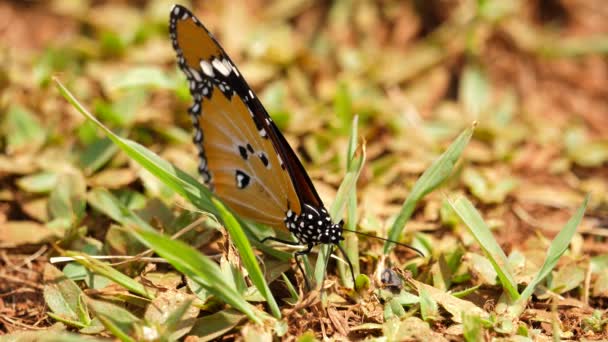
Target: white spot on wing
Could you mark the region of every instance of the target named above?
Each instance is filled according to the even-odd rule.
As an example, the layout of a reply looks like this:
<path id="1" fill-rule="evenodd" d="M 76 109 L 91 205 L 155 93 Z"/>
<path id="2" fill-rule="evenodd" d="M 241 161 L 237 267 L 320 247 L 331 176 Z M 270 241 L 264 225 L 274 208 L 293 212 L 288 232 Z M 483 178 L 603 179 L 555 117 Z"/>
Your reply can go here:
<path id="1" fill-rule="evenodd" d="M 204 73 L 208 76 L 210 77 L 214 77 L 215 75 L 213 69 L 213 68 L 210 63 L 204 60 L 203 59 L 200 63 L 201 68 Z"/>
<path id="2" fill-rule="evenodd" d="M 222 63 L 228 71 L 229 74 L 230 72 L 233 68 L 232 64 L 227 60 L 229 59 L 224 59 L 223 58 Z"/>
<path id="3" fill-rule="evenodd" d="M 221 73 L 222 75 L 227 76 L 230 74 L 231 70 L 231 69 L 226 67 L 222 62 L 217 59 L 214 59 L 212 62 L 213 67 Z"/>
<path id="4" fill-rule="evenodd" d="M 188 70 L 197 82 L 201 82 L 202 80 L 202 78 L 198 71 L 192 68 L 189 68 Z"/>

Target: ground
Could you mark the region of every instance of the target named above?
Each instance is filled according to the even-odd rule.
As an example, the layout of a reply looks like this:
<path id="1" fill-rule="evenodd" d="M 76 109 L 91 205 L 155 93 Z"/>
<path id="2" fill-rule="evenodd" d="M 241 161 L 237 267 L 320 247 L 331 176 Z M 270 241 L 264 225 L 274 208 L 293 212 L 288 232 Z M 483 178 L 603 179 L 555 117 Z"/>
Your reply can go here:
<path id="1" fill-rule="evenodd" d="M 186 3 L 221 42 L 299 155 L 329 209 L 346 174 L 347 147 L 354 115 L 358 114 L 358 156 L 366 155 L 357 182 L 356 229 L 384 238 L 420 176 L 462 132 L 475 126 L 472 137 L 442 186 L 419 200 L 399 239 L 424 251 L 425 259 L 399 247 L 384 256 L 382 241 L 361 237 L 356 245 L 360 273 L 367 275 L 371 283 L 358 292 L 344 288 L 332 261 L 323 292 L 300 289 L 299 301 L 278 300 L 286 325 L 284 339 L 309 334 L 317 338 L 358 339 L 385 336 L 389 339 L 463 339 L 523 336 L 533 339 L 606 339 L 606 331 L 608 187 L 608 9 L 603 0 L 467 1 L 325 1 L 256 1 L 225 5 L 220 1 Z M 123 231 L 131 225 L 117 218 L 104 196 L 110 194 L 156 229 L 171 235 L 195 221 L 184 240 L 229 268 L 243 267 L 226 234 L 216 233 L 217 223 L 201 220 L 185 201 L 118 150 L 61 96 L 52 78 L 62 81 L 104 124 L 195 176 L 196 160 L 187 112 L 190 100 L 185 79 L 179 74 L 166 30 L 170 1 L 109 1 L 37 2 L 1 1 L 0 6 L 0 262 L 0 333 L 49 329 L 79 331 L 74 325 L 60 323 L 48 313 L 56 312 L 49 284 L 60 283 L 48 260 L 69 250 L 98 255 L 135 255 L 145 248 Z M 509 329 L 499 318 L 506 291 L 483 246 L 452 206 L 460 197 L 470 199 L 506 255 L 520 294 L 541 267 L 550 244 L 589 195 L 589 203 L 568 248 Z M 154 299 L 176 300 L 175 293 L 192 292 L 192 285 L 169 265 L 138 263 L 115 266 L 131 278 L 159 291 Z M 215 336 L 194 323 L 190 335 L 244 339 L 264 333 L 279 334 L 280 329 L 257 326 L 229 309 L 220 299 L 199 296 L 192 322 L 221 312 L 236 323 Z M 277 299 L 294 296 L 283 280 L 303 284 L 292 259 L 279 262 L 260 252 L 257 257 L 267 269 L 280 269 L 269 286 Z M 65 264 L 55 264 L 94 300 L 128 294 L 117 284 L 96 285 L 77 277 Z M 384 288 L 378 274 L 389 265 L 404 281 L 399 297 L 411 292 L 428 301 L 394 305 L 397 295 Z M 455 316 L 449 305 L 467 309 L 470 302 L 493 316 L 480 322 Z M 122 305 L 139 318 L 155 321 L 149 309 L 121 297 Z M 101 316 L 99 304 L 87 302 L 92 317 Z M 259 310 L 271 312 L 261 300 L 252 300 Z M 102 326 L 94 334 L 111 336 Z M 249 278 L 242 286 L 253 288 Z"/>

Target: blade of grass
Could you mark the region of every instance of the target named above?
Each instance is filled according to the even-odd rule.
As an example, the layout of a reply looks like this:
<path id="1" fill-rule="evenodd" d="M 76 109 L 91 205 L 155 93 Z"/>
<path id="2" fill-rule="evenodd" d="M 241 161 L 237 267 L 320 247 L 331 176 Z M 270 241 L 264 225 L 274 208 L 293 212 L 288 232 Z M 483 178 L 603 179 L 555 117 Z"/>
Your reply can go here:
<path id="1" fill-rule="evenodd" d="M 355 234 L 348 234 L 343 243 L 346 256 L 351 262 L 355 273 L 354 276 L 356 278 L 360 271 L 359 259 L 358 238 Z M 355 115 L 353 118 L 347 152 L 346 169 L 351 170 L 356 164 L 356 158 L 358 135 L 358 115 Z M 346 206 L 347 216 L 346 225 L 349 230 L 355 230 L 357 225 L 357 191 L 356 181 L 348 197 Z M 356 285 L 352 284 L 352 279 L 348 274 L 350 271 L 344 263 L 337 263 L 339 273 L 342 283 L 351 288 Z M 359 169 L 359 174 L 362 169 Z"/>
<path id="2" fill-rule="evenodd" d="M 82 253 L 70 251 L 66 251 L 65 255 L 69 257 L 73 257 L 75 261 L 81 264 L 93 272 L 103 276 L 122 286 L 132 292 L 148 299 L 154 299 L 153 295 L 149 293 L 143 285 L 119 271 L 113 268 L 107 264 Z"/>
<path id="3" fill-rule="evenodd" d="M 164 258 L 179 271 L 198 283 L 208 291 L 222 300 L 245 314 L 254 322 L 261 324 L 262 320 L 259 313 L 221 276 L 222 272 L 216 263 L 190 246 L 178 240 L 172 240 L 168 237 L 155 232 L 138 229 L 131 232 L 135 236 L 144 244 L 155 251 L 159 255 Z"/>
<path id="4" fill-rule="evenodd" d="M 196 336 L 196 340 L 200 342 L 205 342 L 219 339 L 225 334 L 236 327 L 245 317 L 241 314 L 231 309 L 226 309 L 207 316 L 204 316 L 197 319 L 193 327 L 189 333 L 189 335 Z"/>
<path id="5" fill-rule="evenodd" d="M 281 276 L 285 284 L 287 289 L 291 296 L 292 302 L 295 303 L 299 300 L 299 296 L 295 288 L 289 279 L 285 274 L 286 273 L 282 273 Z"/>
<path id="6" fill-rule="evenodd" d="M 248 239 L 236 218 L 228 211 L 220 201 L 213 199 L 213 202 L 218 211 L 219 215 L 233 242 L 237 248 L 245 268 L 246 268 L 253 283 L 266 300 L 274 316 L 279 319 L 281 318 L 280 310 L 274 298 L 266 281 L 263 273 L 258 263 Z"/>
<path id="7" fill-rule="evenodd" d="M 212 195 L 209 190 L 194 178 L 185 172 L 165 161 L 141 145 L 134 142 L 128 139 L 123 138 L 115 134 L 100 122 L 80 104 L 78 100 L 71 93 L 56 77 L 54 80 L 60 92 L 80 113 L 105 132 L 108 136 L 121 150 L 177 193 L 188 200 L 197 208 L 208 213 L 217 214 L 215 207 L 211 201 Z M 291 256 L 287 253 L 279 251 L 259 243 L 258 240 L 248 227 L 248 225 L 242 225 L 247 228 L 246 233 L 254 242 L 254 246 L 267 253 L 283 260 Z"/>
<path id="8" fill-rule="evenodd" d="M 71 104 L 83 115 L 106 133 L 106 135 L 132 159 L 137 162 L 177 193 L 186 198 L 198 208 L 215 214 L 216 212 L 211 200 L 212 195 L 208 189 L 191 176 L 162 159 L 141 145 L 117 135 L 99 121 L 90 113 L 85 109 L 73 95 L 58 79 L 53 78 L 62 96 Z"/>
<path id="9" fill-rule="evenodd" d="M 105 189 L 101 188 L 95 188 L 87 193 L 86 197 L 89 204 L 96 209 L 121 224 L 128 227 L 133 226 L 149 230 L 156 230 L 140 217 L 120 202 L 112 193 Z"/>
<path id="10" fill-rule="evenodd" d="M 142 321 L 130 312 L 117 305 L 102 301 L 91 299 L 87 297 L 85 300 L 87 305 L 107 329 L 115 336 L 122 341 L 133 342 L 137 340 L 130 336 L 136 336 L 137 332 L 142 325 Z"/>
<path id="11" fill-rule="evenodd" d="M 589 195 L 587 195 L 582 204 L 554 239 L 549 247 L 545 261 L 538 272 L 530 283 L 526 287 L 519 298 L 509 310 L 514 317 L 518 317 L 525 308 L 529 299 L 540 282 L 546 278 L 555 267 L 559 259 L 566 251 L 578 226 L 582 220 L 589 200 Z"/>
<path id="12" fill-rule="evenodd" d="M 465 224 L 492 264 L 497 273 L 503 289 L 507 292 L 511 299 L 515 300 L 519 298 L 519 294 L 517 290 L 517 284 L 514 279 L 510 270 L 507 258 L 503 251 L 494 238 L 489 228 L 483 220 L 480 214 L 466 198 L 460 197 L 454 202 L 450 201 L 450 205 Z"/>
<path id="13" fill-rule="evenodd" d="M 355 195 L 356 184 L 366 158 L 365 145 L 362 145 L 359 156 L 354 155 L 350 163 L 350 167 L 347 171 L 343 180 L 339 188 L 335 199 L 329 211 L 331 216 L 335 222 L 339 222 L 342 218 L 343 214 L 343 210 L 350 196 Z M 314 270 L 315 282 L 318 286 L 322 283 L 326 270 L 327 258 L 329 258 L 329 250 L 330 246 L 325 245 L 320 247 L 319 254 Z M 344 285 L 348 287 L 353 287 L 352 280 L 344 268 L 340 273 Z M 356 125 L 358 121 L 356 117 L 353 121 L 353 128 L 351 132 L 351 142 L 354 135 L 356 144 L 357 129 Z M 349 151 L 352 148 L 349 141 Z M 353 261 L 349 254 L 349 260 Z M 356 206 L 356 197 L 355 199 L 355 208 Z"/>
<path id="14" fill-rule="evenodd" d="M 402 207 L 389 232 L 389 239 L 397 242 L 406 224 L 413 212 L 418 201 L 442 184 L 448 177 L 461 154 L 468 143 L 473 133 L 476 123 L 473 123 L 472 127 L 465 129 L 448 148 L 422 175 L 416 182 Z M 394 244 L 387 241 L 384 246 L 384 253 L 388 255 Z"/>

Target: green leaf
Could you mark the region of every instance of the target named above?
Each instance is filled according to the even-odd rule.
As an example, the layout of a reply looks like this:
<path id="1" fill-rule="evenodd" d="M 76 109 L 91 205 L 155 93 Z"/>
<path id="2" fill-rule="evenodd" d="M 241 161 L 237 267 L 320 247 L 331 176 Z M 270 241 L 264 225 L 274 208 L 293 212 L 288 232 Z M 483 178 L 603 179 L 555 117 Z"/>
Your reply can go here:
<path id="1" fill-rule="evenodd" d="M 17 184 L 22 190 L 27 191 L 33 193 L 45 193 L 49 192 L 55 188 L 57 184 L 59 176 L 56 172 L 42 172 L 40 173 L 34 174 L 23 177 L 17 180 Z"/>
<path id="2" fill-rule="evenodd" d="M 345 82 L 340 82 L 336 90 L 333 107 L 334 107 L 334 113 L 335 117 L 338 121 L 338 129 L 343 133 L 347 133 L 349 123 L 353 122 L 352 104 L 352 100 L 350 95 L 349 88 Z M 351 138 L 352 136 L 352 130 L 351 132 Z M 356 137 L 355 140 L 356 143 Z"/>
<path id="3" fill-rule="evenodd" d="M 102 301 L 87 298 L 86 303 L 88 307 L 111 333 L 122 341 L 132 341 L 141 340 L 139 335 L 142 328 L 142 321 L 130 312 L 117 305 Z"/>
<path id="4" fill-rule="evenodd" d="M 589 195 L 587 195 L 581 206 L 570 219 L 554 239 L 551 244 L 547 252 L 547 255 L 543 264 L 534 278 L 526 287 L 519 298 L 510 309 L 511 312 L 514 317 L 518 317 L 520 313 L 524 310 L 529 299 L 538 285 L 555 267 L 558 261 L 568 248 L 574 234 L 584 215 L 589 199 Z"/>
<path id="5" fill-rule="evenodd" d="M 258 290 L 265 298 L 273 314 L 277 318 L 281 317 L 280 310 L 275 300 L 265 279 L 248 239 L 239 223 L 229 211 L 219 200 L 213 199 L 213 202 L 217 209 L 220 218 L 228 232 L 232 240 L 239 252 L 243 264 L 247 270 L 252 281 Z"/>
<path id="6" fill-rule="evenodd" d="M 81 173 L 73 170 L 68 173 L 61 174 L 57 180 L 58 186 L 54 188 L 49 197 L 49 211 L 53 219 L 62 220 L 72 226 L 77 225 L 84 216 L 86 201 L 85 203 L 86 182 Z"/>
<path id="7" fill-rule="evenodd" d="M 298 293 L 292 283 L 289 279 L 285 274 L 286 273 L 282 273 L 281 276 L 284 283 L 288 290 L 291 297 L 291 303 L 295 303 L 298 301 L 299 297 Z"/>
<path id="8" fill-rule="evenodd" d="M 6 153 L 10 155 L 20 151 L 36 151 L 44 142 L 46 137 L 46 133 L 35 115 L 25 108 L 18 105 L 12 105 L 8 110 L 5 118 L 2 123 L 2 132 L 6 139 Z"/>
<path id="9" fill-rule="evenodd" d="M 148 172 L 156 177 L 162 184 L 186 199 L 200 210 L 217 215 L 215 207 L 211 201 L 212 195 L 208 188 L 203 185 L 190 175 L 162 159 L 155 154 L 144 147 L 130 140 L 122 138 L 115 134 L 100 122 L 81 105 L 69 91 L 63 85 L 56 77 L 54 80 L 60 92 L 80 113 L 105 132 L 110 139 L 128 156 L 139 164 Z M 280 259 L 288 258 L 289 254 L 269 247 L 259 243 L 257 238 L 250 230 L 249 225 L 241 223 L 243 227 L 248 227 L 248 235 L 253 241 L 257 248 L 271 255 Z"/>
<path id="10" fill-rule="evenodd" d="M 136 67 L 138 68 L 133 68 L 123 73 L 118 74 L 107 82 L 106 86 L 109 91 L 114 91 L 135 88 L 168 89 L 173 89 L 175 86 L 175 82 L 171 80 L 161 68 L 157 67 Z"/>
<path id="11" fill-rule="evenodd" d="M 133 88 L 121 93 L 115 97 L 115 99 L 110 103 L 99 101 L 95 102 L 95 111 L 103 121 L 119 127 L 126 127 L 131 126 L 136 118 L 137 110 L 142 107 L 147 99 L 148 94 L 143 88 Z"/>
<path id="12" fill-rule="evenodd" d="M 59 270 L 50 264 L 45 265 L 43 278 L 45 283 L 43 291 L 43 295 L 46 303 L 53 313 L 51 317 L 64 323 L 78 328 L 82 328 L 86 326 L 86 321 L 81 320 L 79 313 L 79 297 L 85 295 L 75 282 L 71 280 Z"/>
<path id="13" fill-rule="evenodd" d="M 155 251 L 159 255 L 165 259 L 179 271 L 200 284 L 208 291 L 222 300 L 245 314 L 253 321 L 257 323 L 263 323 L 259 313 L 222 277 L 222 273 L 218 265 L 210 259 L 192 247 L 180 241 L 172 240 L 170 238 L 153 231 L 133 230 L 132 233 L 144 244 Z"/>
<path id="14" fill-rule="evenodd" d="M 79 158 L 78 162 L 80 167 L 84 169 L 84 173 L 88 175 L 92 174 L 98 170 L 111 160 L 111 159 L 118 151 L 117 147 L 109 138 L 106 137 L 102 138 L 96 138 L 79 153 Z"/>
<path id="15" fill-rule="evenodd" d="M 452 319 L 454 322 L 461 323 L 464 313 L 477 315 L 485 319 L 489 318 L 491 316 L 486 311 L 469 301 L 458 298 L 449 293 L 443 291 L 413 279 L 407 280 L 414 285 L 420 294 L 421 311 L 423 306 L 423 298 L 422 293 L 424 292 L 434 304 L 424 304 L 425 305 L 433 305 L 435 306 L 439 305 L 452 315 Z M 439 312 L 431 306 L 429 310 L 435 310 L 436 314 L 435 319 L 439 318 Z"/>
<path id="16" fill-rule="evenodd" d="M 343 211 L 348 200 L 356 195 L 356 184 L 364 164 L 366 156 L 365 146 L 362 146 L 359 156 L 354 153 L 351 159 L 349 155 L 349 166 L 342 182 L 339 188 L 334 201 L 329 211 L 331 216 L 335 222 L 340 221 L 343 216 Z M 325 245 L 320 247 L 319 254 L 315 268 L 315 281 L 317 285 L 321 284 L 326 272 L 327 258 L 329 258 L 329 252 L 330 246 Z M 343 264 L 340 273 L 344 285 L 352 288 L 355 284 L 352 283 L 352 278 L 347 274 L 351 271 L 347 272 Z M 356 116 L 353 122 L 353 127 L 351 133 L 351 140 L 349 144 L 356 144 L 357 128 L 358 120 Z M 357 257 L 356 253 L 351 252 L 347 257 L 353 262 L 353 258 Z M 359 269 L 354 267 L 358 264 L 358 256 L 354 262 L 353 266 L 356 274 Z M 347 152 L 351 153 L 353 147 L 350 145 Z M 351 246 L 355 242 L 350 242 Z"/>
<path id="17" fill-rule="evenodd" d="M 464 107 L 466 113 L 475 119 L 479 118 L 480 113 L 488 107 L 490 99 L 490 84 L 483 70 L 478 65 L 468 65 L 465 69 L 462 76 L 461 86 L 459 90 L 459 98 Z"/>
<path id="18" fill-rule="evenodd" d="M 198 342 L 204 342 L 214 340 L 222 336 L 237 326 L 237 325 L 246 317 L 235 310 L 223 310 L 211 315 L 205 316 L 197 319 L 189 334 L 198 337 Z"/>
<path id="19" fill-rule="evenodd" d="M 482 320 L 478 315 L 465 312 L 463 312 L 463 336 L 467 342 L 474 342 L 483 340 L 483 333 Z"/>
<path id="20" fill-rule="evenodd" d="M 586 275 L 586 267 L 577 263 L 573 262 L 566 265 L 562 266 L 552 275 L 549 287 L 551 291 L 557 294 L 562 294 L 570 291 L 582 285 L 585 279 Z"/>
<path id="21" fill-rule="evenodd" d="M 88 193 L 86 197 L 88 202 L 92 207 L 126 227 L 137 227 L 150 230 L 156 230 L 127 207 L 115 197 L 112 193 L 105 189 L 99 188 L 95 188 Z"/>
<path id="22" fill-rule="evenodd" d="M 429 193 L 438 187 L 447 179 L 464 149 L 470 140 L 474 130 L 475 124 L 473 126 L 464 130 L 448 148 L 421 176 L 414 185 L 403 205 L 389 232 L 389 240 L 398 241 L 401 234 L 407 222 L 414 211 L 417 202 Z M 386 242 L 384 246 L 384 253 L 387 255 L 394 244 Z"/>
<path id="23" fill-rule="evenodd" d="M 149 293 L 143 285 L 119 271 L 113 268 L 107 264 L 82 253 L 69 251 L 65 252 L 66 256 L 73 257 L 75 261 L 86 267 L 90 270 L 111 280 L 117 284 L 122 286 L 132 292 L 148 299 L 154 299 L 153 295 Z"/>
<path id="24" fill-rule="evenodd" d="M 211 194 L 209 190 L 194 178 L 183 171 L 175 167 L 144 147 L 130 140 L 122 138 L 115 134 L 100 122 L 82 106 L 70 92 L 61 83 L 58 79 L 54 79 L 60 92 L 78 111 L 92 122 L 99 128 L 101 128 L 116 145 L 131 158 L 159 179 L 166 185 L 174 191 L 190 201 L 198 208 L 207 212 L 215 213 L 215 208 L 211 202 Z"/>
<path id="25" fill-rule="evenodd" d="M 480 214 L 466 198 L 460 197 L 454 202 L 450 204 L 457 214 L 465 224 L 492 264 L 497 273 L 502 286 L 513 300 L 519 298 L 519 294 L 517 290 L 517 284 L 512 275 L 506 255 L 494 238 L 489 228 L 483 220 Z"/>
<path id="26" fill-rule="evenodd" d="M 426 288 L 421 288 L 419 292 L 421 317 L 425 321 L 432 321 L 436 320 L 440 318 L 439 311 L 437 303 L 433 298 L 427 291 Z"/>

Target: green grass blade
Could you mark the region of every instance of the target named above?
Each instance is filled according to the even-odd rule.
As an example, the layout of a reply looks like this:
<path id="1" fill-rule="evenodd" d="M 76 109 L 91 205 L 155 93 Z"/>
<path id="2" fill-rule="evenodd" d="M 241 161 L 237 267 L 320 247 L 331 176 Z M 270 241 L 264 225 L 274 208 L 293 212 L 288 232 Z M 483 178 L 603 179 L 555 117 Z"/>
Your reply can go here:
<path id="1" fill-rule="evenodd" d="M 153 227 L 119 201 L 112 193 L 105 189 L 101 188 L 94 188 L 86 194 L 87 201 L 92 207 L 101 212 L 122 225 L 128 227 L 137 227 L 149 230 L 155 230 Z"/>
<path id="2" fill-rule="evenodd" d="M 141 145 L 117 135 L 105 126 L 83 107 L 73 95 L 58 79 L 54 79 L 61 94 L 71 104 L 83 115 L 106 133 L 109 138 L 124 152 L 132 159 L 158 178 L 165 184 L 177 193 L 186 198 L 198 208 L 205 211 L 215 214 L 215 209 L 211 201 L 211 192 L 193 177 L 181 170 L 175 167 Z"/>
<path id="3" fill-rule="evenodd" d="M 357 182 L 366 159 L 366 152 L 364 143 L 361 147 L 360 156 L 357 152 L 358 130 L 358 117 L 356 114 L 353 119 L 347 152 L 347 173 L 345 177 L 345 189 L 351 189 L 348 196 L 336 197 L 340 199 L 346 197 L 346 214 L 347 212 L 346 229 L 355 230 L 357 225 Z M 346 252 L 348 258 L 353 265 L 355 279 L 359 273 L 359 256 L 358 239 L 355 234 L 346 234 L 345 239 L 342 243 Z M 356 285 L 352 283 L 352 278 L 350 275 L 350 271 L 345 263 L 339 262 L 337 264 L 340 277 L 343 284 L 348 287 L 352 288 Z M 333 203 L 338 207 L 343 204 L 339 201 Z M 340 211 L 337 207 L 335 211 Z M 352 186 L 349 182 L 353 182 Z M 348 177 L 353 179 L 346 179 Z"/>
<path id="4" fill-rule="evenodd" d="M 61 93 L 77 110 L 105 132 L 112 141 L 118 146 L 132 159 L 138 163 L 177 193 L 187 199 L 199 209 L 212 213 L 218 216 L 218 211 L 215 206 L 220 202 L 214 199 L 208 189 L 202 185 L 195 179 L 186 173 L 175 167 L 144 147 L 132 141 L 123 138 L 115 134 L 100 122 L 82 106 L 68 90 L 56 79 L 54 79 Z M 257 273 L 253 267 L 253 263 L 248 262 L 248 269 L 256 286 L 267 299 L 273 314 L 280 316 L 280 312 L 278 306 L 273 298 L 256 261 Z M 235 238 L 240 241 L 246 241 L 247 239 L 236 219 L 229 214 L 232 222 L 238 225 L 240 234 Z M 251 247 L 247 241 L 249 248 L 245 249 L 238 248 L 242 252 L 247 250 L 251 253 L 245 253 L 252 257 Z M 139 227 L 149 227 L 146 225 L 140 224 Z M 265 250 L 265 245 L 260 247 Z M 250 259 L 250 257 L 244 257 L 244 259 Z M 226 214 L 225 209 L 223 214 Z M 223 209 L 225 208 L 220 204 Z"/>
<path id="5" fill-rule="evenodd" d="M 239 252 L 240 256 L 245 268 L 246 268 L 253 283 L 266 300 L 273 314 L 277 318 L 281 318 L 280 310 L 272 294 L 259 265 L 248 239 L 236 218 L 232 214 L 219 200 L 213 199 L 213 202 L 217 209 L 220 217 L 232 240 Z"/>
<path id="6" fill-rule="evenodd" d="M 86 304 L 108 330 L 115 336 L 122 341 L 133 342 L 137 340 L 131 336 L 136 336 L 142 325 L 142 321 L 130 312 L 117 305 L 102 301 L 86 298 Z"/>
<path id="7" fill-rule="evenodd" d="M 211 293 L 245 314 L 254 322 L 261 324 L 262 320 L 259 315 L 249 303 L 221 276 L 222 272 L 216 263 L 187 244 L 177 240 L 172 240 L 168 237 L 158 233 L 150 231 L 138 230 L 131 231 L 143 244 L 152 249 L 159 255 L 165 259 L 179 271 L 194 280 Z"/>
<path id="8" fill-rule="evenodd" d="M 489 259 L 497 273 L 503 288 L 509 295 L 511 299 L 516 300 L 519 296 L 516 283 L 509 268 L 507 257 L 494 238 L 489 228 L 483 220 L 480 214 L 466 198 L 460 197 L 454 203 L 450 202 L 452 207 L 467 227 L 484 252 L 487 258 Z"/>
<path id="9" fill-rule="evenodd" d="M 422 175 L 416 182 L 402 207 L 389 232 L 389 239 L 397 242 L 407 222 L 414 211 L 416 205 L 419 200 L 442 184 L 448 177 L 451 173 L 454 166 L 472 136 L 475 126 L 475 122 L 472 127 L 465 129 L 448 148 Z M 394 243 L 386 242 L 384 246 L 384 253 L 388 254 Z"/>
<path id="10" fill-rule="evenodd" d="M 347 256 L 352 263 L 356 278 L 360 271 L 358 237 L 354 234 L 348 234 L 343 243 Z M 358 144 L 358 115 L 354 115 L 349 142 L 347 150 L 347 170 L 350 170 L 356 162 L 355 157 Z M 357 188 L 355 183 L 348 198 L 346 210 L 347 210 L 347 217 L 346 224 L 348 229 L 352 230 L 356 230 L 358 218 L 357 217 Z M 343 284 L 349 284 L 348 282 L 352 281 L 346 271 L 346 266 L 342 263 L 338 263 L 339 274 L 340 274 Z M 361 164 L 361 167 L 358 172 L 360 174 L 363 164 Z"/>
<path id="11" fill-rule="evenodd" d="M 65 256 L 73 257 L 75 261 L 79 263 L 95 273 L 103 276 L 111 280 L 117 284 L 129 290 L 129 291 L 148 299 L 154 299 L 153 295 L 149 293 L 143 285 L 107 264 L 98 260 L 91 258 L 87 255 L 79 252 L 67 251 Z"/>
<path id="12" fill-rule="evenodd" d="M 175 167 L 144 147 L 130 140 L 121 137 L 115 134 L 105 126 L 83 107 L 59 80 L 54 79 L 61 94 L 83 115 L 98 127 L 102 129 L 114 143 L 130 157 L 155 176 L 174 191 L 191 202 L 194 206 L 203 211 L 217 215 L 217 212 L 211 200 L 212 195 L 208 189 L 194 178 L 185 172 Z M 248 235 L 253 241 L 257 248 L 280 259 L 285 259 L 289 254 L 281 252 L 259 243 L 247 225 L 244 226 Z"/>
<path id="13" fill-rule="evenodd" d="M 297 291 L 289 279 L 285 274 L 286 273 L 282 273 L 281 276 L 289 293 L 291 297 L 292 302 L 295 303 L 299 300 L 299 296 Z"/>
<path id="14" fill-rule="evenodd" d="M 559 259 L 566 251 L 578 226 L 583 218 L 589 198 L 588 194 L 582 204 L 554 239 L 549 247 L 545 261 L 534 278 L 527 286 L 522 293 L 519 299 L 514 303 L 513 307 L 515 315 L 518 316 L 522 312 L 530 297 L 539 283 L 545 279 L 555 267 Z"/>
<path id="15" fill-rule="evenodd" d="M 336 223 L 343 218 L 343 211 L 349 198 L 355 194 L 356 184 L 365 161 L 366 156 L 364 146 L 359 156 L 354 155 L 350 163 L 350 167 L 347 171 L 343 180 L 339 188 L 335 199 L 329 211 L 331 216 Z M 329 256 L 329 246 L 323 244 L 320 248 L 314 272 L 315 280 L 317 285 L 321 284 L 325 275 L 327 260 Z M 339 272 L 345 286 L 353 287 L 352 280 L 345 269 Z M 353 129 L 351 133 L 351 143 L 353 136 L 356 138 L 357 132 L 356 124 L 358 123 L 356 117 L 353 121 Z M 351 147 L 348 148 L 350 153 Z"/>

